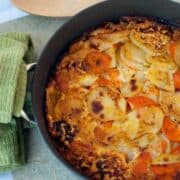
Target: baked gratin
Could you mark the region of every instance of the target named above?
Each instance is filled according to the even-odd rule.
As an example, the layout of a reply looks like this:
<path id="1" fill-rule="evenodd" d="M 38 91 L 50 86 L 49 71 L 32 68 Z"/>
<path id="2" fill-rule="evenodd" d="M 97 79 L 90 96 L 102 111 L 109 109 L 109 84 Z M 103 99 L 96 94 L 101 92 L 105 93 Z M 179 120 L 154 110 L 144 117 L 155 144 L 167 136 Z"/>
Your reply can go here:
<path id="1" fill-rule="evenodd" d="M 180 66 L 180 29 L 167 26 L 146 18 L 134 17 L 124 17 L 117 23 L 107 23 L 100 27 L 84 35 L 70 46 L 68 52 L 61 58 L 53 75 L 48 84 L 46 91 L 46 106 L 48 129 L 52 137 L 55 141 L 59 152 L 72 166 L 92 180 L 118 180 L 125 179 L 129 180 L 154 179 L 180 179 Z"/>

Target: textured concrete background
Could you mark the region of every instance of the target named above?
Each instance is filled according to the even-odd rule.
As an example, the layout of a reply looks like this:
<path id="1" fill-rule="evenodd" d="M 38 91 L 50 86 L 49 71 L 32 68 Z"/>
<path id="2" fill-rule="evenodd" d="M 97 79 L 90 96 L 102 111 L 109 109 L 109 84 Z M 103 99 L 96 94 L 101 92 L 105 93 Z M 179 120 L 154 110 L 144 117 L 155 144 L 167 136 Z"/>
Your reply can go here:
<path id="1" fill-rule="evenodd" d="M 14 172 L 13 173 L 13 179 L 16 180 L 84 180 L 84 178 L 68 168 L 57 159 L 48 148 L 40 135 L 37 128 L 27 130 L 26 148 L 27 154 L 27 163 L 25 167 Z M 38 55 L 40 54 L 44 46 L 53 33 L 63 24 L 69 19 L 55 19 L 39 17 L 31 15 L 14 21 L 3 24 L 0 24 L 0 33 L 7 32 L 15 31 L 26 32 L 31 33 L 33 41 Z"/>

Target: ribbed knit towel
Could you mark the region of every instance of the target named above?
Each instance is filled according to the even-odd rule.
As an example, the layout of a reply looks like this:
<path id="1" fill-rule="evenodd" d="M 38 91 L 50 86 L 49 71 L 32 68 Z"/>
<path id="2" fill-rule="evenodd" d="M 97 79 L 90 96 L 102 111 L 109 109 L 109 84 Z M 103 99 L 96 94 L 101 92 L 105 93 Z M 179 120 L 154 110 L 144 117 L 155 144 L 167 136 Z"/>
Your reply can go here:
<path id="1" fill-rule="evenodd" d="M 22 124 L 20 120 L 18 120 L 12 119 L 12 122 L 9 124 L 0 124 L 0 173 L 6 172 L 7 171 L 11 171 L 16 169 L 24 165 L 25 163 L 24 143 Z"/>
<path id="2" fill-rule="evenodd" d="M 31 40 L 29 35 L 21 33 L 7 33 L 9 34 L 1 35 L 0 38 L 0 123 L 8 123 L 12 120 L 12 115 L 13 115 L 19 118 L 21 109 L 22 109 L 25 95 L 25 91 L 27 78 L 27 75 L 25 67 L 24 62 L 23 60 L 27 61 L 27 59 L 32 57 L 32 53 L 33 49 Z"/>
<path id="3" fill-rule="evenodd" d="M 23 165 L 25 161 L 24 155 L 24 151 L 23 132 L 24 123 L 20 117 L 20 112 L 23 108 L 26 91 L 27 77 L 27 72 L 25 67 L 25 63 L 31 62 L 34 57 L 33 45 L 31 40 L 30 35 L 23 33 L 8 33 L 0 35 L 0 172 L 8 171 L 13 170 Z"/>

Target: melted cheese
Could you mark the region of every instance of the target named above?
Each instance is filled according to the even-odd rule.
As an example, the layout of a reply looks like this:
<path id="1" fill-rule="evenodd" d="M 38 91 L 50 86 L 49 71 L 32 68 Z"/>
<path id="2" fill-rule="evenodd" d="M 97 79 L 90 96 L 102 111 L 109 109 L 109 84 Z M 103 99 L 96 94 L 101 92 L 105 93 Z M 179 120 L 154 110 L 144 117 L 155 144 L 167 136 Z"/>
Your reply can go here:
<path id="1" fill-rule="evenodd" d="M 177 59 L 177 46 L 174 51 L 168 42 L 174 42 L 174 30 L 170 31 L 164 26 L 148 20 L 126 17 L 121 23 L 110 23 L 89 33 L 71 46 L 69 52 L 65 54 L 61 62 L 58 66 L 54 78 L 49 84 L 46 93 L 46 99 L 48 126 L 50 133 L 67 146 L 66 151 L 60 151 L 79 168 L 87 168 L 88 175 L 93 179 L 99 179 L 103 175 L 105 179 L 132 179 L 137 177 L 131 177 L 133 168 L 137 159 L 141 153 L 146 152 L 150 155 L 149 167 L 153 164 L 156 165 L 164 165 L 174 163 L 180 163 L 180 159 L 179 154 L 173 154 L 173 148 L 179 146 L 179 143 L 172 142 L 165 134 L 164 130 L 164 117 L 168 116 L 179 125 L 180 121 L 180 93 L 175 90 L 174 84 L 173 73 L 179 70 Z M 137 179 L 152 177 L 152 179 L 157 179 L 148 167 L 148 171 Z M 135 104 L 132 109 L 131 103 Z M 116 170 L 116 165 L 120 170 Z M 129 104 L 129 98 L 132 102 Z M 100 174 L 104 172 L 108 173 Z"/>

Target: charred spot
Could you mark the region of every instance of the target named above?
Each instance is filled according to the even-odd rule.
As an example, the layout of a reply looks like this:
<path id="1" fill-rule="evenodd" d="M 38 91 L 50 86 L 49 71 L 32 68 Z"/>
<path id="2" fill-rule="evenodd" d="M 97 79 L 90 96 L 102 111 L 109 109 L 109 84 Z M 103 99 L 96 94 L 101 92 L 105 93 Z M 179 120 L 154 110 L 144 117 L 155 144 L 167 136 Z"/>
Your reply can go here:
<path id="1" fill-rule="evenodd" d="M 164 157 L 163 160 L 165 161 L 169 161 L 169 158 L 168 157 Z"/>
<path id="2" fill-rule="evenodd" d="M 90 42 L 90 47 L 97 50 L 98 48 L 98 44 L 96 44 L 92 42 Z"/>
<path id="3" fill-rule="evenodd" d="M 105 24 L 104 27 L 106 29 L 110 29 L 110 30 L 114 28 L 114 23 L 110 22 L 109 22 Z"/>
<path id="4" fill-rule="evenodd" d="M 102 96 L 104 95 L 103 92 L 99 92 L 99 95 Z"/>
<path id="5" fill-rule="evenodd" d="M 142 27 L 138 30 L 140 30 L 140 32 L 145 33 L 152 33 L 158 31 L 157 26 L 148 26 L 146 27 Z"/>
<path id="6" fill-rule="evenodd" d="M 82 111 L 82 109 L 78 108 L 73 108 L 72 111 L 72 113 L 76 114 L 80 114 Z"/>
<path id="7" fill-rule="evenodd" d="M 84 166 L 82 167 L 81 168 L 82 173 L 83 172 L 87 172 L 89 169 L 89 167 Z"/>
<path id="8" fill-rule="evenodd" d="M 133 79 L 130 81 L 131 87 L 131 91 L 135 91 L 137 88 L 136 81 L 137 80 Z"/>
<path id="9" fill-rule="evenodd" d="M 100 175 L 100 179 L 104 179 L 104 177 L 105 173 L 109 173 L 107 172 L 106 172 L 104 168 L 105 168 L 105 163 L 104 162 L 100 160 L 100 162 L 99 160 L 96 164 L 96 166 Z"/>
<path id="10" fill-rule="evenodd" d="M 130 103 L 126 103 L 126 112 L 130 112 L 131 110 L 131 108 L 129 104 Z"/>
<path id="11" fill-rule="evenodd" d="M 59 121 L 53 122 L 50 128 L 50 131 L 52 135 L 53 136 L 57 139 L 59 139 L 59 141 L 64 143 L 67 144 L 73 141 L 75 135 L 77 131 L 77 128 L 74 126 L 72 126 L 65 121 L 66 120 L 63 120 Z"/>
<path id="12" fill-rule="evenodd" d="M 102 62 L 101 63 L 101 59 L 97 59 L 96 61 L 96 65 L 99 66 L 101 66 Z"/>
<path id="13" fill-rule="evenodd" d="M 93 101 L 92 104 L 92 111 L 95 113 L 99 113 L 103 108 L 103 106 L 100 101 Z"/>
<path id="14" fill-rule="evenodd" d="M 74 68 L 77 68 L 79 64 L 79 62 L 74 62 L 70 65 Z"/>
<path id="15" fill-rule="evenodd" d="M 85 61 L 83 61 L 82 64 L 82 70 L 87 71 L 91 70 L 90 69 L 90 65 Z"/>
<path id="16" fill-rule="evenodd" d="M 113 136 L 110 136 L 106 139 L 109 141 L 111 141 L 113 138 Z"/>
<path id="17" fill-rule="evenodd" d="M 142 23 L 147 19 L 144 17 L 135 17 L 126 16 L 122 17 L 121 21 L 128 24 L 132 21 L 138 24 Z"/>
<path id="18" fill-rule="evenodd" d="M 104 119 L 104 114 L 100 114 L 100 118 Z"/>
<path id="19" fill-rule="evenodd" d="M 90 30 L 88 31 L 83 34 L 82 41 L 87 41 L 91 35 L 90 36 L 91 30 Z"/>
<path id="20" fill-rule="evenodd" d="M 178 171 L 173 179 L 174 180 L 180 180 L 180 170 L 179 173 Z"/>
<path id="21" fill-rule="evenodd" d="M 175 92 L 179 93 L 180 91 L 180 89 L 175 89 Z"/>
<path id="22" fill-rule="evenodd" d="M 173 105 L 171 104 L 170 105 L 169 103 L 168 108 L 170 112 L 173 108 Z"/>
<path id="23" fill-rule="evenodd" d="M 101 159 L 100 159 L 96 162 L 96 166 L 97 170 L 92 176 L 91 179 L 100 179 L 102 180 L 107 178 L 108 179 L 120 179 L 118 180 L 124 179 L 123 174 L 124 171 L 121 166 L 121 162 L 116 158 L 118 157 L 114 157 L 106 156 L 107 155 L 103 156 L 102 155 Z"/>

